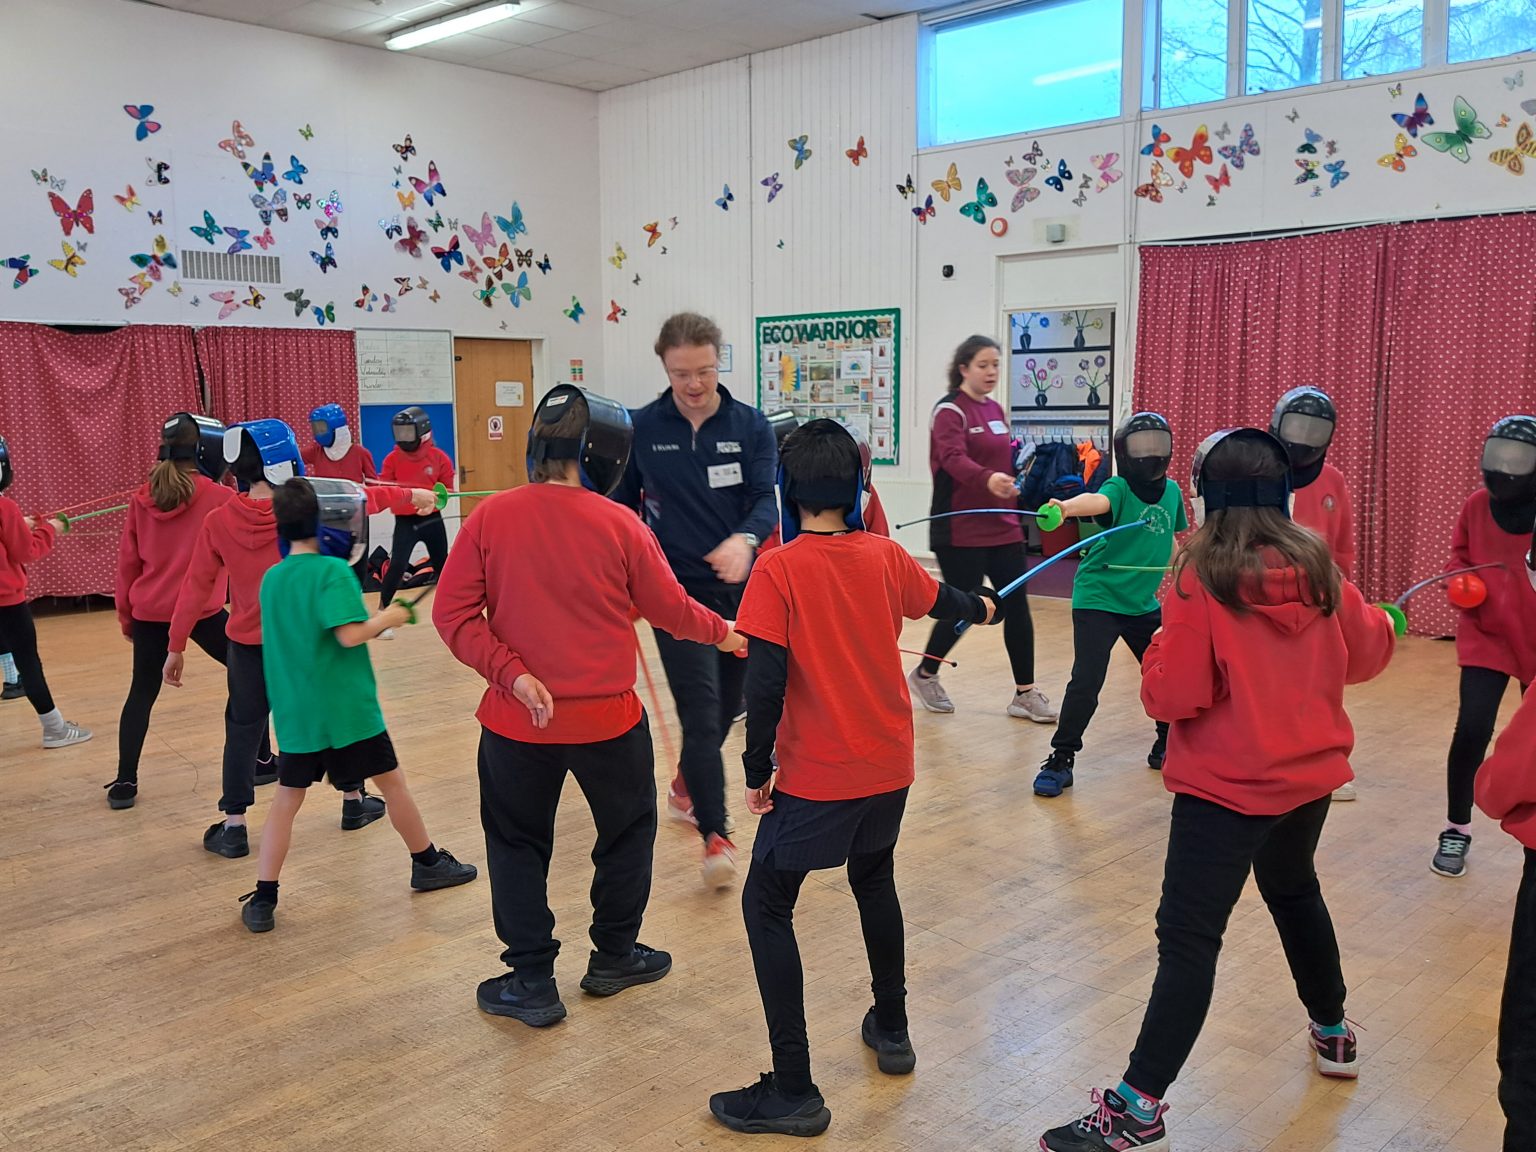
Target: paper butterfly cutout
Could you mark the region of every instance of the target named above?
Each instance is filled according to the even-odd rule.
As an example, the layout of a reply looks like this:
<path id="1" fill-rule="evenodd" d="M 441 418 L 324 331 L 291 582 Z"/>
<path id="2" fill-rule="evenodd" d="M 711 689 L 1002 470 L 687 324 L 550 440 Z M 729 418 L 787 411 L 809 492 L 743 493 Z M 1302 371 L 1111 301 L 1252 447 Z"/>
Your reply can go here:
<path id="1" fill-rule="evenodd" d="M 339 239 L 339 227 L 335 222 L 321 218 L 314 218 L 313 223 L 319 233 L 319 239 Z"/>
<path id="2" fill-rule="evenodd" d="M 504 241 L 499 247 L 499 251 L 485 257 L 485 267 L 493 273 L 497 280 L 501 280 L 505 271 L 510 271 L 512 266 L 512 251 Z"/>
<path id="3" fill-rule="evenodd" d="M 767 202 L 772 203 L 778 193 L 782 190 L 783 186 L 779 179 L 780 173 L 776 172 L 768 177 L 760 180 L 760 184 L 769 189 L 767 198 Z"/>
<path id="4" fill-rule="evenodd" d="M 138 268 L 146 270 L 150 279 L 157 281 L 161 278 L 161 268 L 177 269 L 177 258 L 169 251 L 169 243 L 164 235 L 157 235 L 154 240 L 151 253 L 141 253 L 130 256 L 131 263 Z"/>
<path id="5" fill-rule="evenodd" d="M 1502 128 L 1507 126 L 1510 122 L 1510 118 L 1507 114 L 1501 113 L 1496 125 L 1497 127 Z"/>
<path id="6" fill-rule="evenodd" d="M 915 185 L 911 174 L 909 173 L 904 184 L 898 183 L 895 187 L 904 200 L 916 192 Z"/>
<path id="7" fill-rule="evenodd" d="M 233 239 L 233 243 L 227 248 L 227 254 L 234 255 L 240 252 L 250 250 L 252 245 L 247 241 L 251 231 L 227 226 L 223 229 L 226 235 Z"/>
<path id="8" fill-rule="evenodd" d="M 537 266 L 542 273 L 547 275 L 552 270 L 552 265 L 546 252 L 542 260 L 537 262 Z"/>
<path id="9" fill-rule="evenodd" d="M 452 271 L 452 265 L 464 266 L 464 256 L 460 249 L 458 235 L 451 236 L 445 247 L 432 246 L 431 251 L 434 258 L 438 259 L 444 272 Z"/>
<path id="10" fill-rule="evenodd" d="M 1011 211 L 1016 212 L 1025 204 L 1033 201 L 1042 193 L 1040 188 L 1032 186 L 1030 182 L 1038 174 L 1038 170 L 1030 165 L 1020 170 L 1009 168 L 1005 169 L 1006 178 L 1016 189 L 1012 200 Z"/>
<path id="11" fill-rule="evenodd" d="M 445 197 L 446 193 L 434 162 L 428 161 L 428 175 L 425 181 L 413 176 L 409 178 L 411 184 L 417 193 L 421 195 L 428 206 L 433 206 L 435 197 Z"/>
<path id="12" fill-rule="evenodd" d="M 319 326 L 323 327 L 326 322 L 335 323 L 335 317 L 334 302 L 328 302 L 323 308 L 316 306 L 311 310 Z"/>
<path id="13" fill-rule="evenodd" d="M 429 286 L 428 280 L 423 276 L 418 276 L 416 283 L 417 288 L 421 290 L 426 290 Z"/>
<path id="14" fill-rule="evenodd" d="M 432 228 L 434 233 L 440 231 L 444 226 L 444 222 L 441 213 L 437 212 L 434 216 L 426 218 L 426 223 Z"/>
<path id="15" fill-rule="evenodd" d="M 393 277 L 397 285 L 397 296 L 402 297 L 413 290 L 410 276 L 398 277 Z"/>
<path id="16" fill-rule="evenodd" d="M 504 331 L 508 330 L 508 323 L 504 320 L 499 323 L 500 330 Z"/>
<path id="17" fill-rule="evenodd" d="M 435 290 L 433 290 L 429 297 L 430 301 L 435 304 L 441 299 L 440 294 Z"/>
<path id="18" fill-rule="evenodd" d="M 1085 190 L 1093 186 L 1093 177 L 1086 173 L 1084 173 L 1079 187 Z"/>
<path id="19" fill-rule="evenodd" d="M 961 214 L 973 220 L 978 224 L 984 224 L 986 219 L 985 208 L 997 206 L 997 197 L 991 192 L 984 178 L 978 178 L 976 189 L 975 199 L 961 206 L 960 210 Z"/>
<path id="20" fill-rule="evenodd" d="M 506 283 L 501 286 L 503 291 L 509 298 L 514 308 L 518 308 L 523 300 L 531 300 L 531 290 L 528 285 L 528 272 L 521 272 L 516 283 Z"/>
<path id="21" fill-rule="evenodd" d="M 1102 192 L 1123 177 L 1123 172 L 1112 167 L 1119 159 L 1118 153 L 1109 153 L 1104 155 L 1090 155 L 1090 164 L 1099 170 L 1097 179 L 1095 183 L 1095 192 Z"/>
<path id="22" fill-rule="evenodd" d="M 531 248 L 524 250 L 515 250 L 516 262 L 519 267 L 531 267 L 533 264 L 533 251 Z"/>
<path id="23" fill-rule="evenodd" d="M 1164 198 L 1161 188 L 1172 186 L 1173 182 L 1172 176 L 1167 174 L 1158 160 L 1153 160 L 1151 164 L 1150 175 L 1148 182 L 1137 186 L 1134 190 L 1134 195 L 1140 198 L 1147 199 L 1154 203 L 1162 203 Z"/>
<path id="24" fill-rule="evenodd" d="M 486 276 L 483 288 L 478 289 L 474 292 L 474 296 L 481 301 L 486 308 L 492 308 L 497 292 L 497 284 L 491 276 Z"/>
<path id="25" fill-rule="evenodd" d="M 634 278 L 632 282 L 634 286 L 639 286 L 641 282 L 641 276 L 637 273 Z"/>
<path id="26" fill-rule="evenodd" d="M 384 313 L 391 313 L 396 311 L 396 299 L 385 293 L 380 309 Z"/>
<path id="27" fill-rule="evenodd" d="M 1436 122 L 1429 111 L 1427 102 L 1422 92 L 1416 96 L 1414 112 L 1408 114 L 1400 113 L 1392 113 L 1391 117 L 1398 126 L 1410 136 L 1416 138 L 1421 127 L 1432 125 Z"/>
<path id="28" fill-rule="evenodd" d="M 327 241 L 323 254 L 312 250 L 310 254 L 323 275 L 330 269 L 338 268 L 338 264 L 335 257 L 333 245 Z"/>
<path id="29" fill-rule="evenodd" d="M 735 198 L 730 188 L 728 183 L 723 185 L 723 191 L 721 196 L 715 199 L 715 204 L 724 211 L 729 211 L 729 205 Z"/>
<path id="30" fill-rule="evenodd" d="M 306 308 L 310 306 L 311 301 L 304 296 L 303 288 L 299 288 L 285 293 L 283 297 L 293 303 L 295 317 L 301 316 Z"/>
<path id="31" fill-rule="evenodd" d="M 1080 207 L 1082 207 L 1086 202 L 1087 194 L 1085 190 L 1080 190 L 1077 196 L 1073 197 L 1073 203 Z"/>
<path id="32" fill-rule="evenodd" d="M 243 128 L 240 121 L 236 120 L 232 123 L 231 138 L 220 141 L 219 148 L 231 153 L 235 158 L 244 161 L 246 157 L 245 147 L 254 147 L 255 141 Z"/>
<path id="33" fill-rule="evenodd" d="M 1325 142 L 1325 154 L 1330 157 L 1335 155 L 1338 147 L 1336 141 L 1330 139 Z"/>
<path id="34" fill-rule="evenodd" d="M 1064 191 L 1065 183 L 1073 178 L 1073 174 L 1064 159 L 1059 159 L 1057 173 L 1044 179 L 1044 183 L 1058 192 Z"/>
<path id="35" fill-rule="evenodd" d="M 1536 138 L 1529 123 L 1523 121 L 1517 130 L 1514 148 L 1495 149 L 1489 156 L 1490 161 L 1505 168 L 1510 174 L 1521 175 L 1525 172 L 1525 159 L 1536 160 Z"/>
<path id="36" fill-rule="evenodd" d="M 295 195 L 293 198 L 295 205 L 298 209 L 307 211 L 312 209 L 312 194 Z"/>
<path id="37" fill-rule="evenodd" d="M 407 210 L 414 208 L 416 200 L 416 193 L 412 191 L 408 193 L 396 191 L 397 199 L 401 208 Z"/>
<path id="38" fill-rule="evenodd" d="M 422 246 L 427 237 L 425 231 L 420 228 L 414 217 L 408 217 L 406 223 L 406 230 L 404 235 L 396 241 L 395 247 L 399 251 L 419 259 L 422 254 Z"/>
<path id="39" fill-rule="evenodd" d="M 483 213 L 479 230 L 469 224 L 464 225 L 463 230 L 470 243 L 474 245 L 478 253 L 483 253 L 485 249 L 494 243 L 494 233 L 492 221 L 489 213 Z"/>
<path id="40" fill-rule="evenodd" d="M 1290 113 L 1285 114 L 1285 118 L 1294 124 L 1299 118 L 1299 112 L 1294 106 Z"/>
<path id="41" fill-rule="evenodd" d="M 1252 123 L 1245 123 L 1235 144 L 1221 146 L 1218 150 L 1220 156 L 1229 163 L 1233 169 L 1242 170 L 1248 156 L 1257 156 L 1262 153 L 1255 136 Z"/>
<path id="42" fill-rule="evenodd" d="M 620 244 L 616 242 L 614 255 L 608 258 L 608 262 L 618 269 L 622 269 L 624 262 L 627 258 L 627 255 Z"/>
<path id="43" fill-rule="evenodd" d="M 209 298 L 222 304 L 217 318 L 223 320 L 236 311 L 242 306 L 242 302 L 238 300 L 234 291 L 225 291 L 221 292 L 209 292 Z"/>
<path id="44" fill-rule="evenodd" d="M 126 195 L 118 195 L 114 194 L 113 199 L 130 212 L 142 205 L 133 186 L 130 184 L 126 186 Z"/>
<path id="45" fill-rule="evenodd" d="M 152 211 L 148 212 L 148 218 L 150 223 L 157 226 L 163 224 L 163 220 L 164 212 L 163 211 Z"/>
<path id="46" fill-rule="evenodd" d="M 416 154 L 416 149 L 413 143 L 412 136 L 408 133 L 401 144 L 395 144 L 391 145 L 393 149 L 403 161 Z"/>
<path id="47" fill-rule="evenodd" d="M 267 184 L 277 187 L 277 178 L 270 152 L 264 154 L 262 164 L 259 168 L 246 161 L 242 161 L 242 168 L 248 178 L 252 180 L 258 190 Z"/>
<path id="48" fill-rule="evenodd" d="M 799 137 L 788 139 L 788 146 L 795 152 L 794 167 L 798 171 L 802 165 L 812 154 L 812 150 L 806 147 L 808 136 L 802 133 Z"/>
<path id="49" fill-rule="evenodd" d="M 124 105 L 123 110 L 133 119 L 137 122 L 135 134 L 136 139 L 140 141 L 146 140 L 148 136 L 161 130 L 162 125 L 148 118 L 154 113 L 154 105 Z"/>
<path id="50" fill-rule="evenodd" d="M 1223 187 L 1230 187 L 1231 183 L 1229 170 L 1227 164 L 1223 163 L 1220 167 L 1217 177 L 1206 174 L 1205 178 L 1214 192 L 1219 193 Z"/>
<path id="51" fill-rule="evenodd" d="M 1502 77 L 1507 90 L 1513 91 L 1515 88 L 1524 86 L 1524 73 L 1523 68 L 1517 70 L 1512 76 Z"/>
<path id="52" fill-rule="evenodd" d="M 1220 128 L 1214 130 L 1213 135 L 1224 141 L 1230 136 L 1231 130 L 1229 123 L 1224 121 Z"/>
<path id="53" fill-rule="evenodd" d="M 622 308 L 617 302 L 611 299 L 610 302 L 610 311 L 606 319 L 610 322 L 617 324 L 620 316 L 627 316 L 627 309 Z"/>
<path id="54" fill-rule="evenodd" d="M 306 125 L 298 130 L 299 134 L 307 141 L 311 141 L 314 136 L 314 131 L 310 124 L 306 123 Z"/>
<path id="55" fill-rule="evenodd" d="M 51 176 L 47 168 L 40 170 L 31 170 L 32 176 L 37 184 L 49 186 L 52 190 L 60 192 L 65 191 L 66 179 Z"/>
<path id="56" fill-rule="evenodd" d="M 1305 138 L 1303 144 L 1298 146 L 1296 150 L 1297 154 L 1317 154 L 1316 144 L 1323 140 L 1322 136 L 1308 127 L 1304 129 Z"/>
<path id="57" fill-rule="evenodd" d="M 1151 141 L 1141 148 L 1141 155 L 1160 157 L 1164 155 L 1163 146 L 1171 141 L 1171 136 L 1158 125 L 1154 124 L 1151 128 Z"/>
<path id="58" fill-rule="evenodd" d="M 860 166 L 861 158 L 867 158 L 869 154 L 865 142 L 865 138 L 861 135 L 858 139 L 856 146 L 853 148 L 845 150 L 845 154 L 850 160 L 855 167 Z"/>
<path id="59" fill-rule="evenodd" d="M 924 204 L 910 209 L 920 225 L 926 225 L 927 221 L 936 216 L 936 210 L 934 203 L 933 196 L 930 194 L 926 196 Z"/>
<path id="60" fill-rule="evenodd" d="M 1044 159 L 1044 153 L 1038 140 L 1036 140 L 1029 151 L 1023 154 L 1022 159 L 1027 163 L 1033 165 L 1040 165 Z"/>
<path id="61" fill-rule="evenodd" d="M 1390 97 L 1395 98 L 1401 97 L 1404 87 L 1402 83 L 1389 86 L 1387 90 Z"/>
<path id="62" fill-rule="evenodd" d="M 131 283 L 135 285 L 140 296 L 146 293 L 153 287 L 153 282 L 159 279 L 158 271 L 133 275 L 129 277 Z"/>
<path id="63" fill-rule="evenodd" d="M 1295 184 L 1300 185 L 1319 179 L 1317 170 L 1319 166 L 1319 161 L 1302 158 L 1296 158 L 1294 163 L 1303 170 L 1295 179 Z"/>
<path id="64" fill-rule="evenodd" d="M 308 168 L 302 164 L 295 155 L 290 154 L 290 169 L 281 175 L 283 179 L 296 185 L 303 185 L 303 175 L 308 173 Z"/>
<path id="65" fill-rule="evenodd" d="M 1335 188 L 1351 175 L 1345 168 L 1345 159 L 1329 163 L 1325 163 L 1322 168 L 1330 174 L 1330 189 Z"/>
<path id="66" fill-rule="evenodd" d="M 1391 168 L 1400 173 L 1406 170 L 1406 159 L 1417 156 L 1417 150 L 1410 142 L 1406 134 L 1399 132 L 1395 138 L 1393 152 L 1379 158 L 1377 162 L 1379 166 Z"/>
<path id="67" fill-rule="evenodd" d="M 950 163 L 946 177 L 931 182 L 931 186 L 944 202 L 949 202 L 952 191 L 957 192 L 962 190 L 963 186 L 956 163 Z"/>
<path id="68" fill-rule="evenodd" d="M 355 302 L 355 307 L 369 312 L 373 312 L 373 305 L 378 299 L 378 295 L 370 291 L 369 287 L 364 283 L 361 288 L 361 293 L 359 298 Z"/>
<path id="69" fill-rule="evenodd" d="M 678 217 L 672 216 L 670 219 L 670 230 L 675 230 L 678 225 Z"/>
<path id="70" fill-rule="evenodd" d="M 647 248 L 651 247 L 660 240 L 661 236 L 660 225 L 660 221 L 655 221 L 643 226 L 643 230 L 648 234 L 647 243 Z"/>
<path id="71" fill-rule="evenodd" d="M 171 183 L 168 175 L 171 165 L 167 162 L 157 161 L 150 157 L 146 157 L 146 165 L 151 174 L 152 183 L 163 186 Z"/>
<path id="72" fill-rule="evenodd" d="M 77 269 L 84 266 L 87 262 L 78 253 L 74 246 L 66 240 L 60 241 L 64 259 L 58 260 L 48 260 L 49 265 L 58 270 L 67 274 L 72 278 L 77 278 Z"/>
<path id="73" fill-rule="evenodd" d="M 1457 128 L 1450 132 L 1426 132 L 1420 139 L 1436 151 L 1449 154 L 1462 163 L 1469 163 L 1470 155 L 1468 145 L 1475 139 L 1490 138 L 1491 132 L 1477 116 L 1475 109 L 1462 97 L 1457 95 L 1452 109 Z"/>
<path id="74" fill-rule="evenodd" d="M 497 215 L 495 219 L 496 225 L 506 236 L 509 240 L 514 241 L 519 234 L 526 234 L 528 231 L 523 214 L 518 202 L 514 201 L 511 206 L 510 219 Z"/>
<path id="75" fill-rule="evenodd" d="M 270 227 L 267 227 L 263 233 L 259 235 L 253 236 L 253 240 L 264 252 L 275 244 L 276 238 L 272 232 Z"/>
<path id="76" fill-rule="evenodd" d="M 13 283 L 13 289 L 22 287 L 32 278 L 37 275 L 37 270 L 29 265 L 30 255 L 24 255 L 19 257 L 8 258 L 5 262 L 5 267 L 16 273 Z"/>
<path id="77" fill-rule="evenodd" d="M 466 259 L 466 265 L 465 269 L 457 273 L 458 277 L 474 284 L 486 271 L 476 261 L 473 255 L 468 255 Z"/>
<path id="78" fill-rule="evenodd" d="M 321 209 L 328 218 L 333 218 L 342 214 L 344 210 L 342 201 L 337 191 L 331 190 L 320 202 Z"/>
<path id="79" fill-rule="evenodd" d="M 210 245 L 214 244 L 218 238 L 223 235 L 223 229 L 218 226 L 212 214 L 205 210 L 204 215 L 204 223 L 203 227 L 191 226 L 190 231 L 202 238 Z"/>
<path id="80" fill-rule="evenodd" d="M 272 194 L 270 200 L 259 192 L 251 193 L 251 201 L 264 225 L 270 225 L 274 216 L 285 223 L 288 219 L 288 192 L 284 189 L 277 189 Z"/>
<path id="81" fill-rule="evenodd" d="M 400 218 L 398 214 L 391 218 L 381 218 L 377 221 L 387 239 L 394 239 L 403 235 L 403 229 L 400 223 Z"/>
<path id="82" fill-rule="evenodd" d="M 88 233 L 94 234 L 94 222 L 93 218 L 94 204 L 93 191 L 87 188 L 81 195 L 74 209 L 58 194 L 52 192 L 48 194 L 50 203 L 56 215 L 59 219 L 62 232 L 67 237 L 73 233 L 74 228 L 78 226 Z"/>
<path id="83" fill-rule="evenodd" d="M 182 292 L 182 285 L 180 281 L 176 281 L 167 288 L 167 292 L 172 296 L 179 297 Z"/>
<path id="84" fill-rule="evenodd" d="M 449 231 L 454 232 L 459 231 L 459 220 L 450 216 L 447 220 L 447 227 Z"/>
<path id="85" fill-rule="evenodd" d="M 247 298 L 244 302 L 246 306 L 250 307 L 257 310 L 261 309 L 262 303 L 266 297 L 253 286 L 248 285 L 249 293 Z"/>
<path id="86" fill-rule="evenodd" d="M 1188 148 L 1174 147 L 1167 150 L 1167 157 L 1179 170 L 1186 179 L 1192 179 L 1196 162 L 1209 165 L 1213 162 L 1213 151 L 1209 143 L 1209 134 L 1206 126 L 1202 124 L 1195 131 L 1192 142 Z"/>
<path id="87" fill-rule="evenodd" d="M 1207 200 L 1207 207 L 1214 207 L 1217 203 L 1217 198 L 1215 194 L 1209 194 Z"/>
<path id="88" fill-rule="evenodd" d="M 564 309 L 564 314 L 574 322 L 579 323 L 581 318 L 584 313 L 584 308 L 576 297 L 572 295 L 572 302 L 571 307 Z"/>
<path id="89" fill-rule="evenodd" d="M 118 291 L 124 298 L 124 309 L 132 308 L 138 304 L 142 295 L 131 287 L 127 288 L 119 287 Z M 20 280 L 13 287 L 20 287 L 26 280 Z M 194 305 L 198 303 L 197 299 L 193 298 Z"/>

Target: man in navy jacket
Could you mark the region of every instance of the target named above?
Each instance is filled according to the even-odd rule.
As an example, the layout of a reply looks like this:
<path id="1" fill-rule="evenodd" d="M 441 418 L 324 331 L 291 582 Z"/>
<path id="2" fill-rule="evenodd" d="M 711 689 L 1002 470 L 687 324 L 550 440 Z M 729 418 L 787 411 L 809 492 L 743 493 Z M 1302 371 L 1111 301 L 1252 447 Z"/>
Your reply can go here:
<path id="1" fill-rule="evenodd" d="M 669 378 L 669 389 L 648 405 L 632 412 L 636 432 L 627 475 L 612 498 L 638 510 L 655 533 L 677 578 L 690 595 L 728 619 L 734 620 L 758 545 L 776 526 L 777 443 L 767 420 L 758 409 L 734 399 L 717 381 L 721 333 L 715 322 L 695 313 L 678 313 L 664 322 L 654 348 Z M 723 764 L 720 749 L 742 697 L 746 662 L 706 645 L 680 640 L 656 629 L 655 637 L 683 731 L 680 772 L 686 793 L 674 783 L 667 802 L 670 816 L 696 824 L 704 843 L 705 882 L 719 888 L 734 878 L 734 848 L 727 837 Z"/>

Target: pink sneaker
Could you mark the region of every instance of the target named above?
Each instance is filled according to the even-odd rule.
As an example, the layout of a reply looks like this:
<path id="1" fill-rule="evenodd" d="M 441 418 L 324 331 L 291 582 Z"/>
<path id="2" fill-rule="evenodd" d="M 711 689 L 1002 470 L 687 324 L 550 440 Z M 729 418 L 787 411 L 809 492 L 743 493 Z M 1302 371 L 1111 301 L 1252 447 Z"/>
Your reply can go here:
<path id="1" fill-rule="evenodd" d="M 697 827 L 697 820 L 694 813 L 692 800 L 686 789 L 686 785 L 679 773 L 670 783 L 667 796 L 667 815 L 671 819 Z"/>
<path id="2" fill-rule="evenodd" d="M 1316 1022 L 1309 1022 L 1309 1037 L 1316 1054 L 1317 1067 L 1320 1074 L 1331 1078 L 1354 1079 L 1358 1078 L 1358 1058 L 1356 1037 L 1352 1027 L 1346 1022 L 1347 1033 L 1337 1036 L 1322 1035 Z"/>

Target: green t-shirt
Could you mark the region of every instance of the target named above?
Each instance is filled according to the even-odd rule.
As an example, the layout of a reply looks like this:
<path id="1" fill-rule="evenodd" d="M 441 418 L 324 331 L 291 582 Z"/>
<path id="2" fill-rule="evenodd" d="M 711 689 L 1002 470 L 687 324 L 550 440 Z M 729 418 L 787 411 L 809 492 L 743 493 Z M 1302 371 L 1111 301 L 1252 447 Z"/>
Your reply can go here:
<path id="1" fill-rule="evenodd" d="M 1146 518 L 1149 522 L 1146 528 L 1115 533 L 1084 550 L 1074 582 L 1072 602 L 1074 609 L 1092 609 L 1127 615 L 1143 615 L 1159 609 L 1157 593 L 1165 572 L 1110 570 L 1107 564 L 1160 569 L 1171 561 L 1175 532 L 1188 529 L 1182 494 L 1172 479 L 1165 483 L 1163 495 L 1154 506 L 1137 499 L 1126 480 L 1116 475 L 1105 482 L 1099 492 L 1110 500 L 1110 512 L 1096 519 L 1096 531 Z"/>
<path id="2" fill-rule="evenodd" d="M 385 732 L 371 661 L 365 645 L 348 648 L 339 643 L 332 629 L 347 623 L 367 621 L 368 615 L 359 586 L 349 566 L 342 559 L 314 554 L 293 553 L 266 572 L 260 588 L 265 682 L 279 746 L 284 752 L 303 753 L 347 746 Z"/>

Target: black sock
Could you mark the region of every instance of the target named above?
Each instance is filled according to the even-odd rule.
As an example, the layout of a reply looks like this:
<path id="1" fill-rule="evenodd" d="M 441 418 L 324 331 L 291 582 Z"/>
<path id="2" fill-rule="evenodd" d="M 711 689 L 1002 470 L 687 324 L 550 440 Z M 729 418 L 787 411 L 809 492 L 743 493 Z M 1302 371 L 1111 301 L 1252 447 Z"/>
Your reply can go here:
<path id="1" fill-rule="evenodd" d="M 799 1099 L 810 1095 L 815 1088 L 808 1070 L 800 1071 L 787 1071 L 776 1068 L 774 1073 L 776 1085 L 782 1094 L 793 1099 Z"/>
<path id="2" fill-rule="evenodd" d="M 887 1033 L 905 1033 L 908 1026 L 904 998 L 885 1001 L 877 999 L 874 1006 L 877 1030 Z"/>
<path id="3" fill-rule="evenodd" d="M 257 880 L 256 892 L 253 898 L 254 902 L 266 902 L 275 905 L 278 900 L 278 894 L 279 882 L 275 880 L 271 881 Z"/>
<path id="4" fill-rule="evenodd" d="M 421 852 L 411 853 L 413 861 L 425 867 L 430 867 L 436 864 L 441 856 L 435 844 L 429 843 L 428 847 Z"/>

